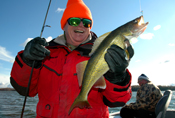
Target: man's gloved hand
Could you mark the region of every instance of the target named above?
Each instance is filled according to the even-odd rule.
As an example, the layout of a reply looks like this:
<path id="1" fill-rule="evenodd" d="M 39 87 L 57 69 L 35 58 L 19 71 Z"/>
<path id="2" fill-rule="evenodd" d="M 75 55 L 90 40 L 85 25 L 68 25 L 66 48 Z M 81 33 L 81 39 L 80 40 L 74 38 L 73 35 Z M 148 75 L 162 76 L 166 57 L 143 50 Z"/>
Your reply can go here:
<path id="1" fill-rule="evenodd" d="M 110 69 L 105 75 L 105 78 L 112 83 L 122 83 L 120 82 L 124 81 L 126 74 L 126 69 L 129 63 L 129 62 L 130 61 L 126 60 L 126 54 L 124 50 L 118 46 L 116 45 L 112 45 L 107 51 L 107 53 L 105 55 L 105 59 Z"/>
<path id="2" fill-rule="evenodd" d="M 41 66 L 41 63 L 42 61 L 45 57 L 50 55 L 50 50 L 47 49 L 43 46 L 47 46 L 49 45 L 44 38 L 37 37 L 33 39 L 34 40 L 29 41 L 25 47 L 24 51 L 22 55 L 22 58 L 25 63 L 30 66 L 32 66 L 33 61 L 35 60 L 35 64 L 34 67 L 37 68 Z"/>

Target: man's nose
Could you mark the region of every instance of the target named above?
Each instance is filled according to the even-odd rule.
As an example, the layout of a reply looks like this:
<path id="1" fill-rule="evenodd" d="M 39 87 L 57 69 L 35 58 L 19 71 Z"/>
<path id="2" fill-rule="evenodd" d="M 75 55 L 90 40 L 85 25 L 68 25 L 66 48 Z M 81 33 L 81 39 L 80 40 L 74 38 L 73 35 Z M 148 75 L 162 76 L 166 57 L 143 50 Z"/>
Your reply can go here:
<path id="1" fill-rule="evenodd" d="M 78 26 L 84 27 L 82 20 Z"/>

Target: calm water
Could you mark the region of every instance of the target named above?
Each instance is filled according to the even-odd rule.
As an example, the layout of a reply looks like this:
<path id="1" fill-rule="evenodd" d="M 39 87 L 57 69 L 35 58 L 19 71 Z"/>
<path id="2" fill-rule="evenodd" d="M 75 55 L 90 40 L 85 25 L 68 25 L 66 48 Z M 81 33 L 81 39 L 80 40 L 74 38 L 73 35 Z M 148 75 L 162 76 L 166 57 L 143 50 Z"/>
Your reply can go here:
<path id="1" fill-rule="evenodd" d="M 24 100 L 24 96 L 19 95 L 16 91 L 0 91 L 0 118 L 20 118 L 21 113 Z M 24 118 L 34 118 L 36 115 L 35 110 L 36 112 L 36 105 L 38 101 L 38 97 L 37 96 L 33 98 L 27 98 L 27 102 L 25 107 L 25 111 L 23 115 Z M 171 102 L 168 109 L 174 109 L 175 111 L 175 91 L 173 91 L 173 93 L 172 97 Z M 121 107 L 116 107 L 118 108 L 109 108 L 110 113 L 113 112 L 120 111 Z M 136 92 L 133 92 L 133 97 L 131 99 L 127 104 L 131 102 L 134 102 L 136 98 Z"/>

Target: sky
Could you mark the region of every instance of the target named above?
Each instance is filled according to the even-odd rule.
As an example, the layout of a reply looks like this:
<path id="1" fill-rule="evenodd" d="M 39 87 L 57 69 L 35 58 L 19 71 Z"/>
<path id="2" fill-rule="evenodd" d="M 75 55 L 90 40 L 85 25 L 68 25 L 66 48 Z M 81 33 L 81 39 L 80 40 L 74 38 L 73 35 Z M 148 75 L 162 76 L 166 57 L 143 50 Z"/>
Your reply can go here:
<path id="1" fill-rule="evenodd" d="M 93 21 L 93 26 L 91 30 L 99 36 L 107 32 L 111 31 L 124 24 L 142 15 L 143 15 L 145 22 L 149 22 L 148 26 L 144 33 L 135 40 L 132 45 L 135 53 L 129 64 L 128 68 L 132 75 L 132 85 L 138 85 L 137 81 L 139 75 L 143 73 L 148 76 L 151 81 L 156 85 L 175 85 L 175 75 L 174 77 L 175 69 L 175 29 L 174 31 L 175 23 L 175 0 L 108 0 L 84 0 L 84 3 L 88 6 L 92 13 Z M 49 0 L 1 0 L 0 3 L 0 87 L 5 87 L 10 86 L 10 74 L 13 64 L 15 57 L 19 51 L 23 50 L 27 42 L 33 38 L 40 36 L 41 30 L 49 3 Z M 52 0 L 46 21 L 46 25 L 52 26 L 50 27 L 45 27 L 42 37 L 46 38 L 48 42 L 49 41 L 58 36 L 64 33 L 62 29 L 61 30 L 60 22 L 64 9 L 66 8 L 67 0 Z"/>

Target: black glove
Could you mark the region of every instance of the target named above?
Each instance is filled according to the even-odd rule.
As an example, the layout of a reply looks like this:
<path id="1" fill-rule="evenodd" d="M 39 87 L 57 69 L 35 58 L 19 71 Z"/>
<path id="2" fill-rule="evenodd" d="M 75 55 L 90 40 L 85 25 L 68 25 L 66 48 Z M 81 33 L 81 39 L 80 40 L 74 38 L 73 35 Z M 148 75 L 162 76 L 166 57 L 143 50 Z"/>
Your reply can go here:
<path id="1" fill-rule="evenodd" d="M 37 37 L 27 43 L 27 45 L 26 45 L 23 53 L 22 56 L 23 61 L 28 65 L 32 67 L 33 62 L 35 59 L 35 63 L 34 67 L 37 68 L 41 66 L 41 63 L 42 61 L 45 57 L 50 55 L 50 50 L 47 49 L 43 46 L 47 46 L 49 45 L 44 38 Z"/>
<path id="2" fill-rule="evenodd" d="M 126 60 L 126 54 L 124 50 L 118 46 L 116 45 L 112 45 L 107 51 L 107 53 L 105 55 L 105 59 L 110 69 L 105 75 L 105 78 L 112 83 L 120 83 L 124 81 L 125 77 L 127 72 L 126 71 L 127 65 L 128 67 L 129 62 L 130 61 Z"/>

